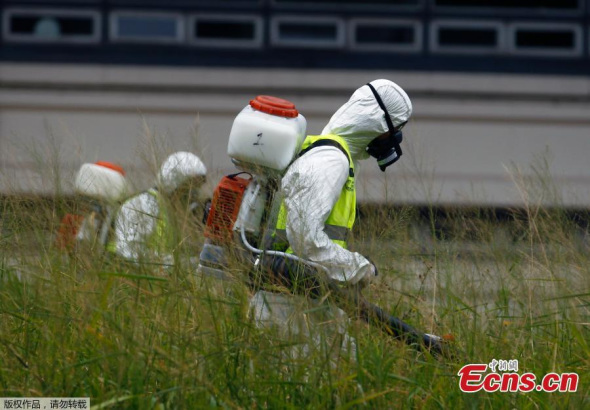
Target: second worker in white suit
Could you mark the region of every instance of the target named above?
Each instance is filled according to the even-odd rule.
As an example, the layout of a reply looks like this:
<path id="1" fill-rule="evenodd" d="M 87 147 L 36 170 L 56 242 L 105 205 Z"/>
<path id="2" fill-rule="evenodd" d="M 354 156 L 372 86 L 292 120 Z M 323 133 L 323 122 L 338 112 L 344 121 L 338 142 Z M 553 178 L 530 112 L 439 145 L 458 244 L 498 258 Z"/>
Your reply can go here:
<path id="1" fill-rule="evenodd" d="M 140 262 L 170 265 L 174 262 L 173 254 L 183 239 L 177 237 L 178 227 L 175 223 L 174 204 L 179 202 L 185 209 L 194 201 L 198 199 L 201 187 L 205 181 L 207 169 L 203 163 L 196 155 L 186 152 L 178 152 L 169 156 L 163 163 L 157 177 L 156 186 L 129 199 L 121 207 L 116 218 L 114 237 L 108 246 L 108 250 L 124 260 L 132 262 Z"/>

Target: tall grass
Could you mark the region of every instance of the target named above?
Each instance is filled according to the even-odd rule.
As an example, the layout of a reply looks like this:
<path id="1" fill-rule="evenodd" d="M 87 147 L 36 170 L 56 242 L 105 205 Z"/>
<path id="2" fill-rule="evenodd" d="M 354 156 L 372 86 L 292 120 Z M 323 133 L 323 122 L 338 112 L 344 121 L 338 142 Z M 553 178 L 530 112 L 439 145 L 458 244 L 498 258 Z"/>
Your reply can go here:
<path id="1" fill-rule="evenodd" d="M 77 208 L 76 200 L 60 198 L 46 200 L 5 197 L 2 201 L 2 232 L 0 250 L 0 396 L 90 396 L 94 408 L 182 409 L 207 408 L 584 408 L 590 406 L 590 263 L 588 240 L 589 213 L 542 207 L 530 190 L 540 188 L 514 172 L 515 183 L 523 197 L 523 207 L 502 213 L 478 208 L 462 209 L 365 207 L 355 234 L 355 247 L 374 258 L 380 269 L 380 279 L 365 290 L 365 295 L 391 313 L 430 333 L 454 335 L 455 358 L 440 359 L 402 344 L 373 327 L 353 320 L 349 331 L 357 340 L 358 356 L 334 359 L 327 344 L 300 358 L 285 353 L 300 343 L 271 330 L 257 329 L 247 315 L 248 298 L 251 293 L 237 268 L 235 282 L 222 282 L 196 276 L 191 257 L 197 257 L 202 239 L 202 226 L 178 210 L 180 246 L 178 264 L 171 268 L 118 263 L 100 253 L 65 255 L 53 245 L 52 236 L 62 215 Z M 577 393 L 461 393 L 456 372 L 467 363 L 488 363 L 493 359 L 519 359 L 519 373 L 575 372 L 581 376 Z M 545 184 L 547 175 L 537 175 Z"/>

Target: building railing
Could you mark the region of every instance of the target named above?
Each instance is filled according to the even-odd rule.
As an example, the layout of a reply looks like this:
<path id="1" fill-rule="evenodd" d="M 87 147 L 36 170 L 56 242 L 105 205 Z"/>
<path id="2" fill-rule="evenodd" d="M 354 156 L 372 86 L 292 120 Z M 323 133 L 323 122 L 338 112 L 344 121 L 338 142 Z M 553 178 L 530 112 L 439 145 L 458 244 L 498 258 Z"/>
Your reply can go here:
<path id="1" fill-rule="evenodd" d="M 10 59 L 10 52 L 20 56 L 19 49 L 33 44 L 42 53 L 42 47 L 83 45 L 100 48 L 108 60 L 108 50 L 145 45 L 174 48 L 178 53 L 173 60 L 182 63 L 179 48 L 201 48 L 231 54 L 233 50 L 256 51 L 264 53 L 295 49 L 304 57 L 306 52 L 331 51 L 353 56 L 359 53 L 372 56 L 373 66 L 378 68 L 377 55 L 390 55 L 384 60 L 386 68 L 392 67 L 395 55 L 421 57 L 452 55 L 464 57 L 493 56 L 505 59 L 525 59 L 530 58 L 590 61 L 590 0 L 410 0 L 140 0 L 19 0 L 0 0 L 1 24 L 1 44 L 14 46 L 8 54 L 0 54 L 0 59 Z"/>

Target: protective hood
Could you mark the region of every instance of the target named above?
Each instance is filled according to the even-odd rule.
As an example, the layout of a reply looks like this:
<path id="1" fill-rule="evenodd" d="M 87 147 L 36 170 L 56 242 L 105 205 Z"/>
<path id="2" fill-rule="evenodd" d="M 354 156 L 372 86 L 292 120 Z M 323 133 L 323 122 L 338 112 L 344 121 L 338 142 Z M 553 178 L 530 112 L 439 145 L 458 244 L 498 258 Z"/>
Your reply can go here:
<path id="1" fill-rule="evenodd" d="M 169 156 L 162 164 L 158 177 L 158 186 L 165 192 L 170 193 L 172 192 L 185 182 L 194 177 L 205 176 L 207 171 L 206 167 L 200 159 L 194 154 L 187 152 L 178 152 Z"/>
<path id="2" fill-rule="evenodd" d="M 365 85 L 355 91 L 347 103 L 337 110 L 323 130 L 321 134 L 335 134 L 345 139 L 349 146 L 353 159 L 367 159 L 366 147 L 376 137 L 388 131 L 388 128 L 384 112 L 379 105 L 370 88 Z M 393 82 L 385 79 L 380 79 L 370 82 L 381 97 L 395 127 L 409 120 L 412 113 L 412 104 L 408 96 L 402 88 Z"/>

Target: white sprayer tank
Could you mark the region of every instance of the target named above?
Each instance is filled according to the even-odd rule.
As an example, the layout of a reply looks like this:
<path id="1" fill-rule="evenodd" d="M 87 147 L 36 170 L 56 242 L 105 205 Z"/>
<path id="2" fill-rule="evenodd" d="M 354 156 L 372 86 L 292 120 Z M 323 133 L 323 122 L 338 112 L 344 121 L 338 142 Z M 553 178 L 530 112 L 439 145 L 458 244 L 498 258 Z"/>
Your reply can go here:
<path id="1" fill-rule="evenodd" d="M 95 163 L 87 163 L 82 165 L 76 177 L 74 186 L 75 190 L 78 194 L 99 200 L 108 202 L 112 201 L 114 202 L 122 200 L 128 194 L 129 188 L 125 176 L 124 170 L 120 167 L 114 164 L 103 161 L 99 161 Z"/>
<path id="2" fill-rule="evenodd" d="M 281 172 L 285 170 L 298 153 L 305 137 L 307 123 L 304 117 L 296 109 L 294 104 L 286 100 L 275 97 L 262 95 L 253 100 L 238 115 L 234 121 L 229 137 L 228 148 L 228 155 L 233 159 L 245 164 L 262 167 Z"/>

